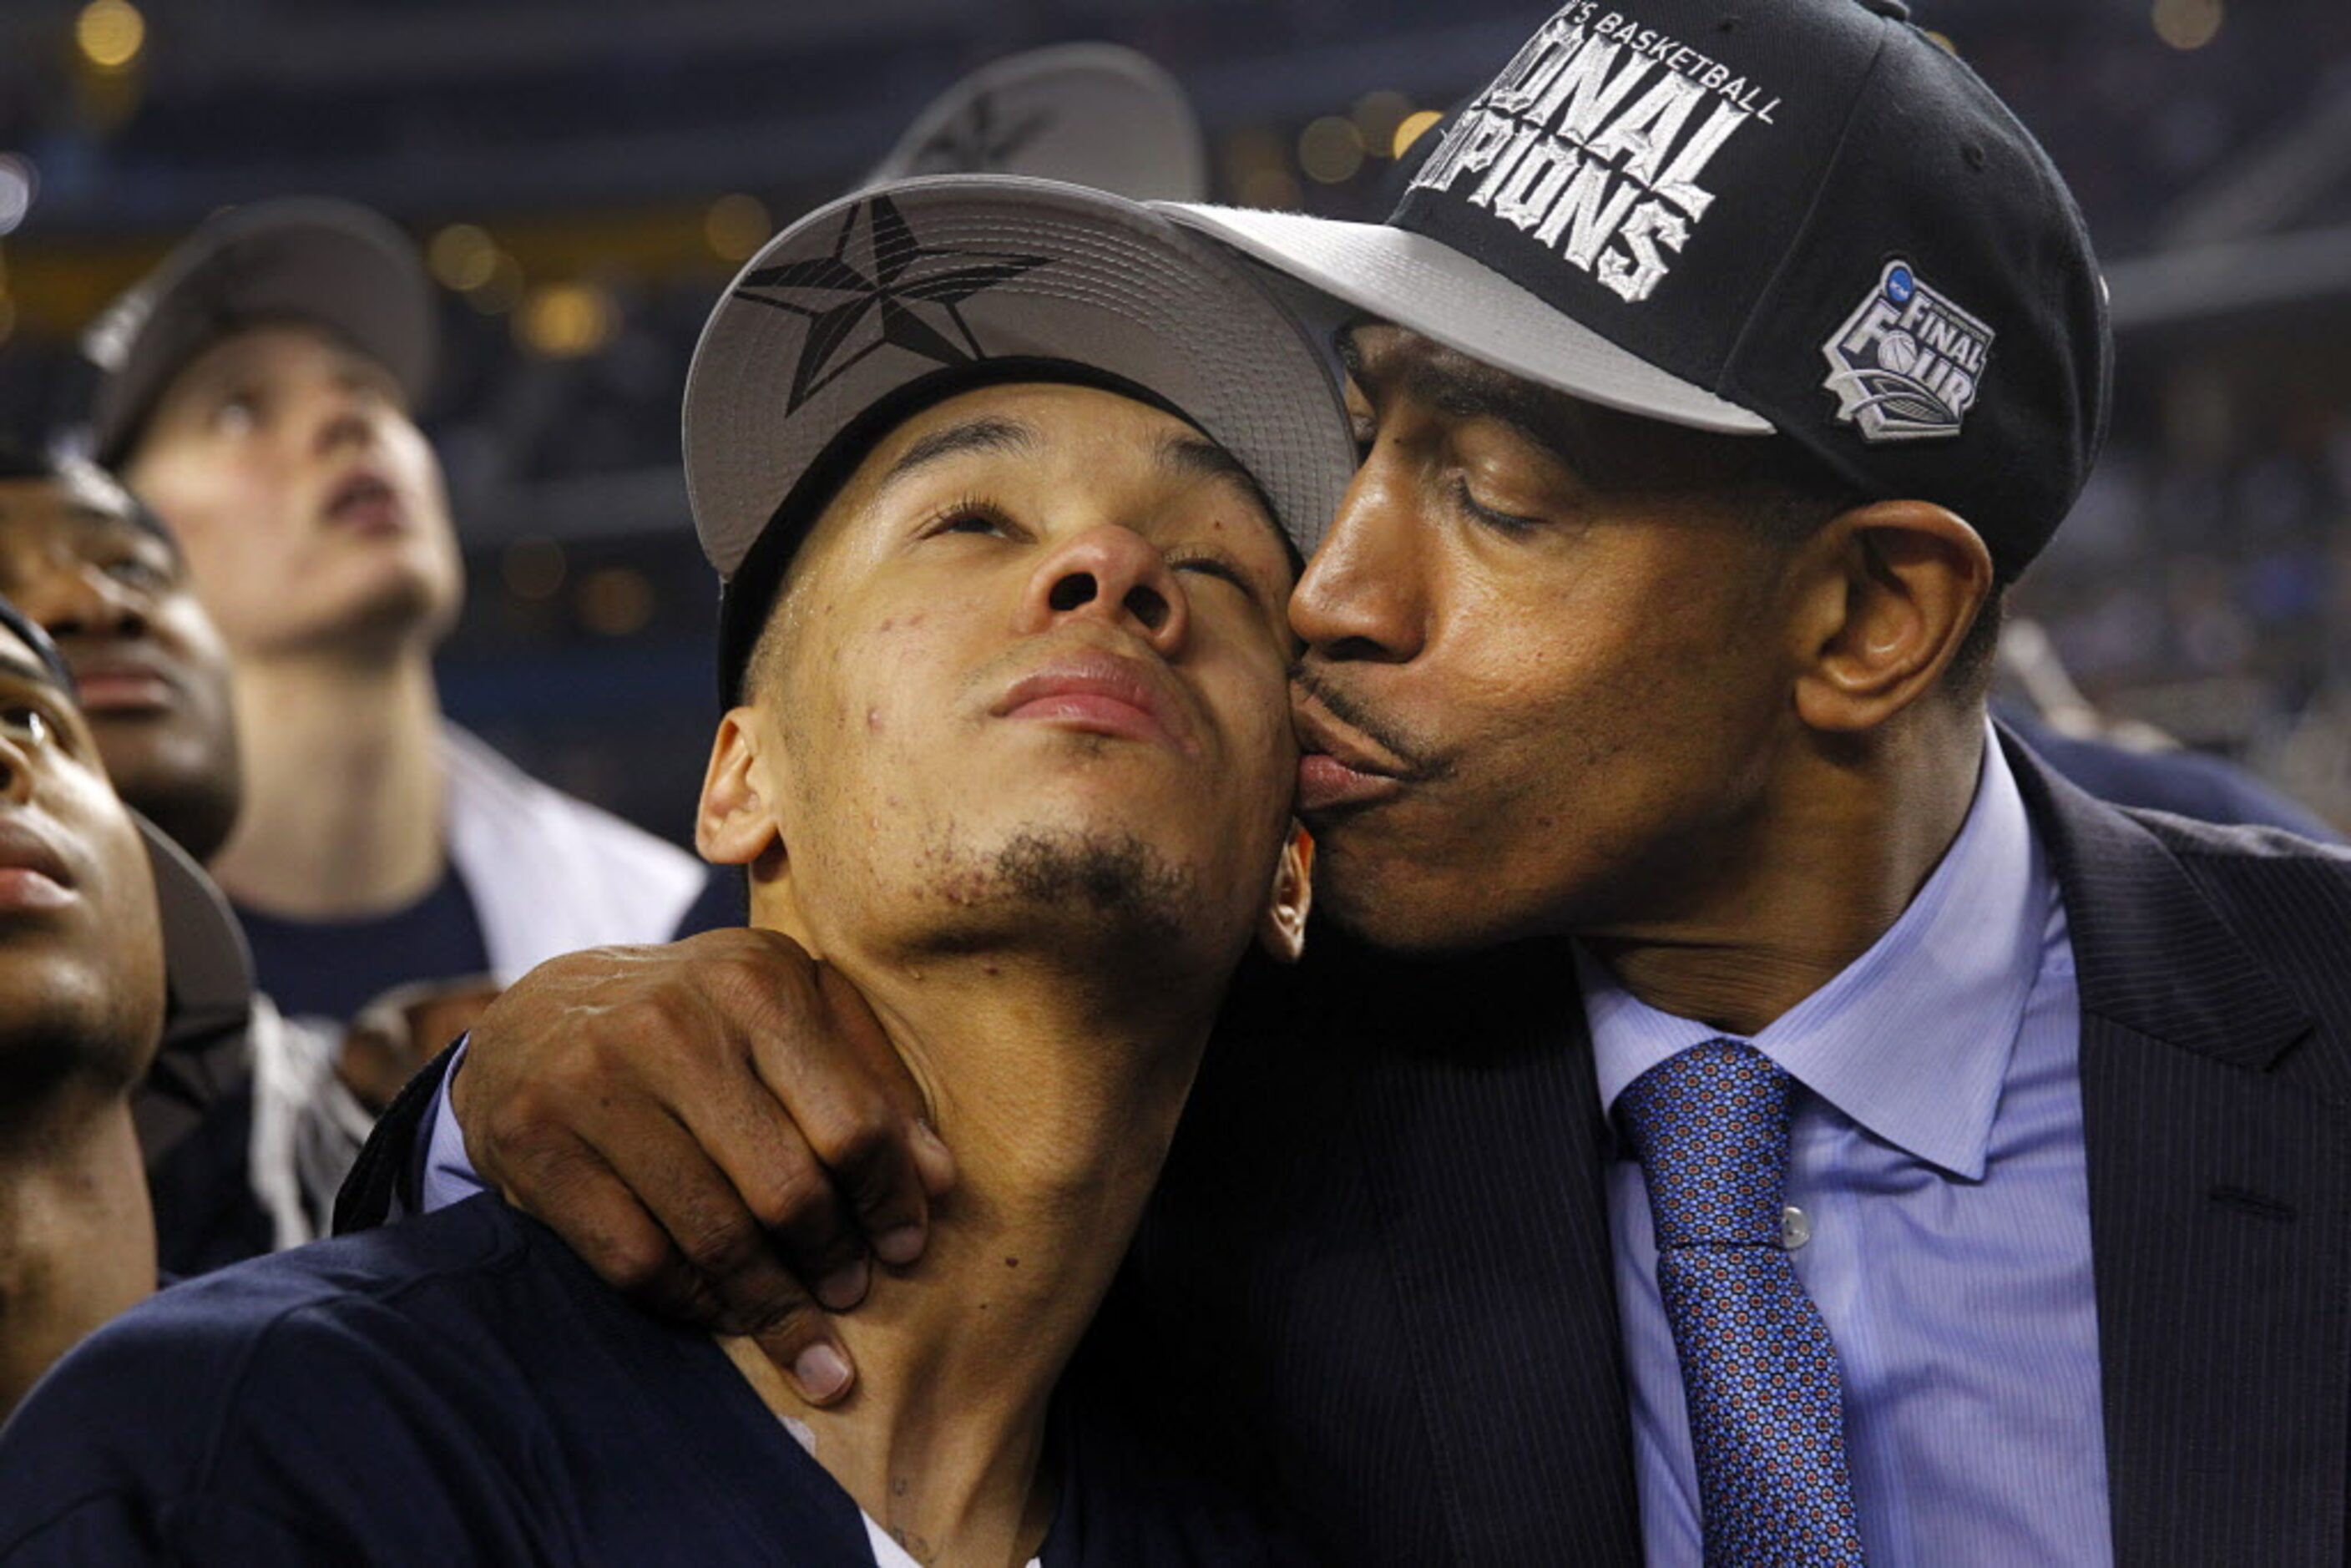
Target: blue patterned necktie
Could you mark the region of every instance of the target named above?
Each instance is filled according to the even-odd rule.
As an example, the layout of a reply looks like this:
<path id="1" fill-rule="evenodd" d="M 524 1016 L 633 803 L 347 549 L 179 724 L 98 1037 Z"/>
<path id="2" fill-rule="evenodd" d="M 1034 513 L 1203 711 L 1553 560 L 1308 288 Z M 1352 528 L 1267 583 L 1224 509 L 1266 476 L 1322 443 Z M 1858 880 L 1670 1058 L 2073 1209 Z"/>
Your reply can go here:
<path id="1" fill-rule="evenodd" d="M 1683 1375 L 1701 1504 L 1706 1561 L 1712 1567 L 1863 1564 L 1844 1439 L 1841 1373 L 1826 1325 L 1797 1278 L 1780 1235 L 1788 1157 L 1791 1079 L 1761 1052 L 1740 1040 L 1717 1040 L 1683 1051 L 1643 1073 L 1619 1095 L 1617 1109 L 1643 1163 L 1658 1245 L 1658 1281 Z"/>

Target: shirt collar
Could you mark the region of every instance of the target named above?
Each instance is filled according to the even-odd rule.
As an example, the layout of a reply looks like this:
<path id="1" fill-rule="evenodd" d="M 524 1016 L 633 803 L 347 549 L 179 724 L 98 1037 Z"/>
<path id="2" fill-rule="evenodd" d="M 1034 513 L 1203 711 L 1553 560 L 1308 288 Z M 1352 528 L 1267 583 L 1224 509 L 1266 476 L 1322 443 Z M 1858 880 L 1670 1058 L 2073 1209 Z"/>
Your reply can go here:
<path id="1" fill-rule="evenodd" d="M 1958 838 L 1902 915 L 1864 955 L 1752 1040 L 1790 1075 L 1881 1140 L 1968 1180 L 1981 1178 L 1993 1117 L 2019 1027 L 2041 967 L 2053 886 L 2010 767 L 1989 725 L 1978 789 Z M 1635 1078 L 1672 1054 L 1723 1033 L 1698 1022 L 1668 1015 L 1636 999 L 1578 944 L 1575 954 L 1605 1110 Z"/>

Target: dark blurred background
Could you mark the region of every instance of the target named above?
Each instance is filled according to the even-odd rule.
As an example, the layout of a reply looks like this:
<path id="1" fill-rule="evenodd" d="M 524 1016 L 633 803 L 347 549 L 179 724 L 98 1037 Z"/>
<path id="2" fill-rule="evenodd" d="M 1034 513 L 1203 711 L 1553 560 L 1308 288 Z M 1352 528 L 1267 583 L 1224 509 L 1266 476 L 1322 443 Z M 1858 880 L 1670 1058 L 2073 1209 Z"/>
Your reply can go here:
<path id="1" fill-rule="evenodd" d="M 416 235 L 444 289 L 444 374 L 424 422 L 439 442 L 472 574 L 468 609 L 441 663 L 448 709 L 540 774 L 669 835 L 684 837 L 714 713 L 707 647 L 716 593 L 691 538 L 676 463 L 677 404 L 695 331 L 735 266 L 783 222 L 855 183 L 931 97 L 975 65 L 1040 43 L 1094 37 L 1134 45 L 1172 69 L 1196 99 L 1221 200 L 1372 218 L 1402 141 L 1495 70 L 1549 7 L 1499 0 L 9 0 L 0 11 L 0 421 L 21 431 L 68 410 L 78 391 L 71 340 L 89 317 L 212 210 L 268 194 L 338 193 L 380 207 Z M 2084 204 L 2110 275 L 2119 339 L 2117 423 L 2099 476 L 2019 597 L 2083 696 L 2107 715 L 2237 758 L 2351 826 L 2351 7 L 2342 0 L 1918 0 L 1916 15 L 1987 78 L 2046 143 Z"/>

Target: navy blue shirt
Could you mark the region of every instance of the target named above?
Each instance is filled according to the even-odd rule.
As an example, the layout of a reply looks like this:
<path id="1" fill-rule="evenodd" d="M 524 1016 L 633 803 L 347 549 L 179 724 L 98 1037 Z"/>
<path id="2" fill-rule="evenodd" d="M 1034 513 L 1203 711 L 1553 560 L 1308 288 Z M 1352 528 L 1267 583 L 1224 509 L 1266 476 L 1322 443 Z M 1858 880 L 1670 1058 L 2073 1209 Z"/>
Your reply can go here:
<path id="1" fill-rule="evenodd" d="M 257 987 L 287 1016 L 320 1016 L 344 1022 L 381 994 L 398 985 L 480 975 L 491 967 L 480 921 L 464 881 L 452 862 L 435 887 L 414 904 L 382 915 L 351 920 L 293 920 L 235 907 L 252 950 Z"/>
<path id="2" fill-rule="evenodd" d="M 551 1233 L 486 1196 L 407 1223 L 251 1261 L 168 1290 L 103 1330 L 57 1367 L 0 1434 L 0 1561 L 14 1564 L 543 1563 L 832 1565 L 872 1561 L 859 1507 L 799 1445 L 712 1342 L 643 1315 L 596 1281 Z M 1101 1424 L 1061 1419 L 1056 1437 L 1062 1500 L 1041 1559 L 1046 1566 L 1295 1563 L 1237 1510 Z"/>

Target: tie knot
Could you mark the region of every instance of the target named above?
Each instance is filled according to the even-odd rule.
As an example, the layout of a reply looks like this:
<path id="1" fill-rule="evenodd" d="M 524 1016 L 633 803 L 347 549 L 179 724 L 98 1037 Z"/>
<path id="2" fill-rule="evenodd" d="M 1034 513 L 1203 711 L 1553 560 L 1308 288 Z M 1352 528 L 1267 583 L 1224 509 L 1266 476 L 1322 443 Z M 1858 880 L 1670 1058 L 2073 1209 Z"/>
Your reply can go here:
<path id="1" fill-rule="evenodd" d="M 1687 1049 L 1645 1071 L 1619 1095 L 1617 1109 L 1644 1167 L 1659 1248 L 1701 1245 L 1779 1245 L 1781 1213 L 1789 1155 L 1790 1077 L 1763 1053 L 1740 1040 L 1717 1040 Z"/>

